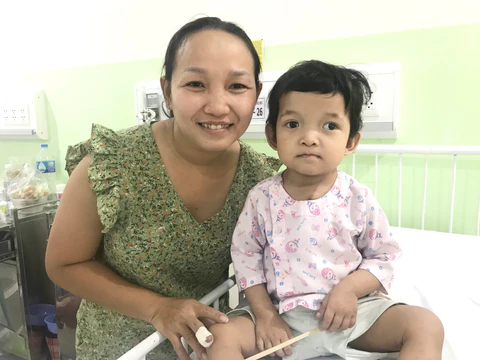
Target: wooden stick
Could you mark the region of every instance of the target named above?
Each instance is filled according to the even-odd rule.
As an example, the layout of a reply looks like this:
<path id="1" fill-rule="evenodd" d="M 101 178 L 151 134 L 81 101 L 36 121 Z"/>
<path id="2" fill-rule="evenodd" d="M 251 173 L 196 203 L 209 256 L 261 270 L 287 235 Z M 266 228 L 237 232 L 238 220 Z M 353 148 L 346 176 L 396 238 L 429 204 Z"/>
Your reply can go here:
<path id="1" fill-rule="evenodd" d="M 316 328 L 297 336 L 274 347 L 261 352 L 257 354 L 246 359 L 247 360 L 257 360 L 276 351 L 294 343 L 315 333 L 321 330 L 317 326 Z"/>

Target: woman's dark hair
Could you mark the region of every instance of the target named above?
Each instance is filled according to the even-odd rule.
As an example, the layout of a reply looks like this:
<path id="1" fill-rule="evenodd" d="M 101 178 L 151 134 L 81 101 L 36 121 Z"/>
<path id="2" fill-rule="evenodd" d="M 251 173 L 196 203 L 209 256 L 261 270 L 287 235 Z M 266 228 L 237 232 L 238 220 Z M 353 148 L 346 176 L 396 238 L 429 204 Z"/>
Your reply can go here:
<path id="1" fill-rule="evenodd" d="M 276 135 L 276 126 L 280 105 L 281 96 L 293 91 L 300 92 L 311 92 L 321 94 L 341 94 L 344 99 L 346 112 L 349 116 L 350 122 L 350 128 L 349 139 L 353 138 L 362 127 L 363 122 L 361 116 L 362 106 L 370 100 L 372 92 L 367 79 L 361 72 L 343 67 L 330 64 L 317 60 L 311 60 L 298 63 L 292 67 L 277 80 L 269 95 L 268 103 L 269 109 L 269 114 L 266 122 L 273 127 L 273 134 Z"/>
<path id="2" fill-rule="evenodd" d="M 171 39 L 167 48 L 162 71 L 164 74 L 167 83 L 171 83 L 173 73 L 176 63 L 176 58 L 179 48 L 184 45 L 187 39 L 194 34 L 206 30 L 219 30 L 236 36 L 243 41 L 249 50 L 252 56 L 254 64 L 254 72 L 256 87 L 258 90 L 259 82 L 259 74 L 261 70 L 260 60 L 257 52 L 251 40 L 245 32 L 244 30 L 234 23 L 223 21 L 216 17 L 203 17 L 190 22 L 186 24 L 175 33 Z M 165 112 L 165 108 L 164 110 L 165 114 L 169 117 L 174 117 L 173 111 L 169 110 Z"/>

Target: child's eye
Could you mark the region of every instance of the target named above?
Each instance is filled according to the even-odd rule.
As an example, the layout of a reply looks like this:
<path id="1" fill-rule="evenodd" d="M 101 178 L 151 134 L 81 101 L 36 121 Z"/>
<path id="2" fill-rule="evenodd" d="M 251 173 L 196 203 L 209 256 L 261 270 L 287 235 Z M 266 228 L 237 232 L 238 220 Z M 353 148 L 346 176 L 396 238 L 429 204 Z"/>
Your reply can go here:
<path id="1" fill-rule="evenodd" d="M 197 81 L 192 81 L 186 84 L 189 87 L 198 88 L 203 87 L 203 84 L 201 82 Z"/>
<path id="2" fill-rule="evenodd" d="M 231 85 L 231 88 L 235 90 L 239 90 L 247 88 L 245 85 L 238 83 Z"/>
<path id="3" fill-rule="evenodd" d="M 338 128 L 338 126 L 334 123 L 329 122 L 331 123 L 327 123 L 322 127 L 326 130 L 334 130 Z"/>
<path id="4" fill-rule="evenodd" d="M 300 124 L 296 121 L 288 121 L 286 124 L 287 128 L 297 128 L 299 125 Z"/>

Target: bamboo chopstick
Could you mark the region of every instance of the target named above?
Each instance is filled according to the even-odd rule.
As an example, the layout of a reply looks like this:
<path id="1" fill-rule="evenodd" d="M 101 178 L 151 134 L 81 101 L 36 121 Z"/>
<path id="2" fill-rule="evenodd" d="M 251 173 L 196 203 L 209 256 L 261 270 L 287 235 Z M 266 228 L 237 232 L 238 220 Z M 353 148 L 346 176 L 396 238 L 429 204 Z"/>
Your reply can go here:
<path id="1" fill-rule="evenodd" d="M 321 330 L 317 326 L 316 328 L 297 336 L 276 346 L 261 352 L 257 354 L 246 359 L 247 360 L 257 360 L 261 358 L 287 346 L 298 341 L 315 333 Z"/>

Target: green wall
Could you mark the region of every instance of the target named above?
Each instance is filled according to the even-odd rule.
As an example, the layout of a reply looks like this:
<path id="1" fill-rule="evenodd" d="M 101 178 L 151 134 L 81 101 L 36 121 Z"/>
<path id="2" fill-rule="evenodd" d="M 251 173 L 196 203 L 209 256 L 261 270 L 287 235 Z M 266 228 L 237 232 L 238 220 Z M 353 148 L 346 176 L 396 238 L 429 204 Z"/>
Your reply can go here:
<path id="1" fill-rule="evenodd" d="M 385 143 L 431 145 L 479 145 L 480 121 L 477 109 L 478 85 L 480 81 L 480 24 L 467 25 L 321 41 L 266 47 L 263 68 L 267 71 L 283 70 L 301 60 L 315 58 L 339 64 L 365 63 L 399 61 L 402 67 L 400 121 L 398 140 L 366 141 L 362 143 Z M 26 76 L 24 82 L 45 89 L 49 104 L 50 147 L 55 152 L 60 170 L 64 167 L 63 159 L 67 146 L 88 138 L 91 124 L 95 122 L 117 130 L 135 124 L 133 85 L 139 81 L 159 78 L 162 58 L 43 72 Z M 454 232 L 474 234 L 477 226 L 476 218 L 480 195 L 480 158 L 458 158 L 457 194 Z M 427 211 L 427 228 L 448 231 L 451 181 L 451 158 L 430 159 Z M 402 210 L 402 226 L 419 227 L 423 194 L 423 158 L 409 156 L 404 158 Z M 397 225 L 398 160 L 394 155 L 380 157 L 381 170 L 379 176 L 378 198 L 390 218 L 393 225 Z M 42 141 L 15 141 L 1 139 L 0 144 L 0 166 L 8 162 L 10 155 L 33 161 Z M 369 181 L 373 176 L 373 156 L 359 155 L 356 170 L 356 177 L 374 188 Z M 249 141 L 257 150 L 273 154 L 264 140 Z M 352 159 L 347 158 L 341 168 L 350 172 Z M 58 182 L 65 182 L 67 177 L 63 169 L 58 175 Z"/>

